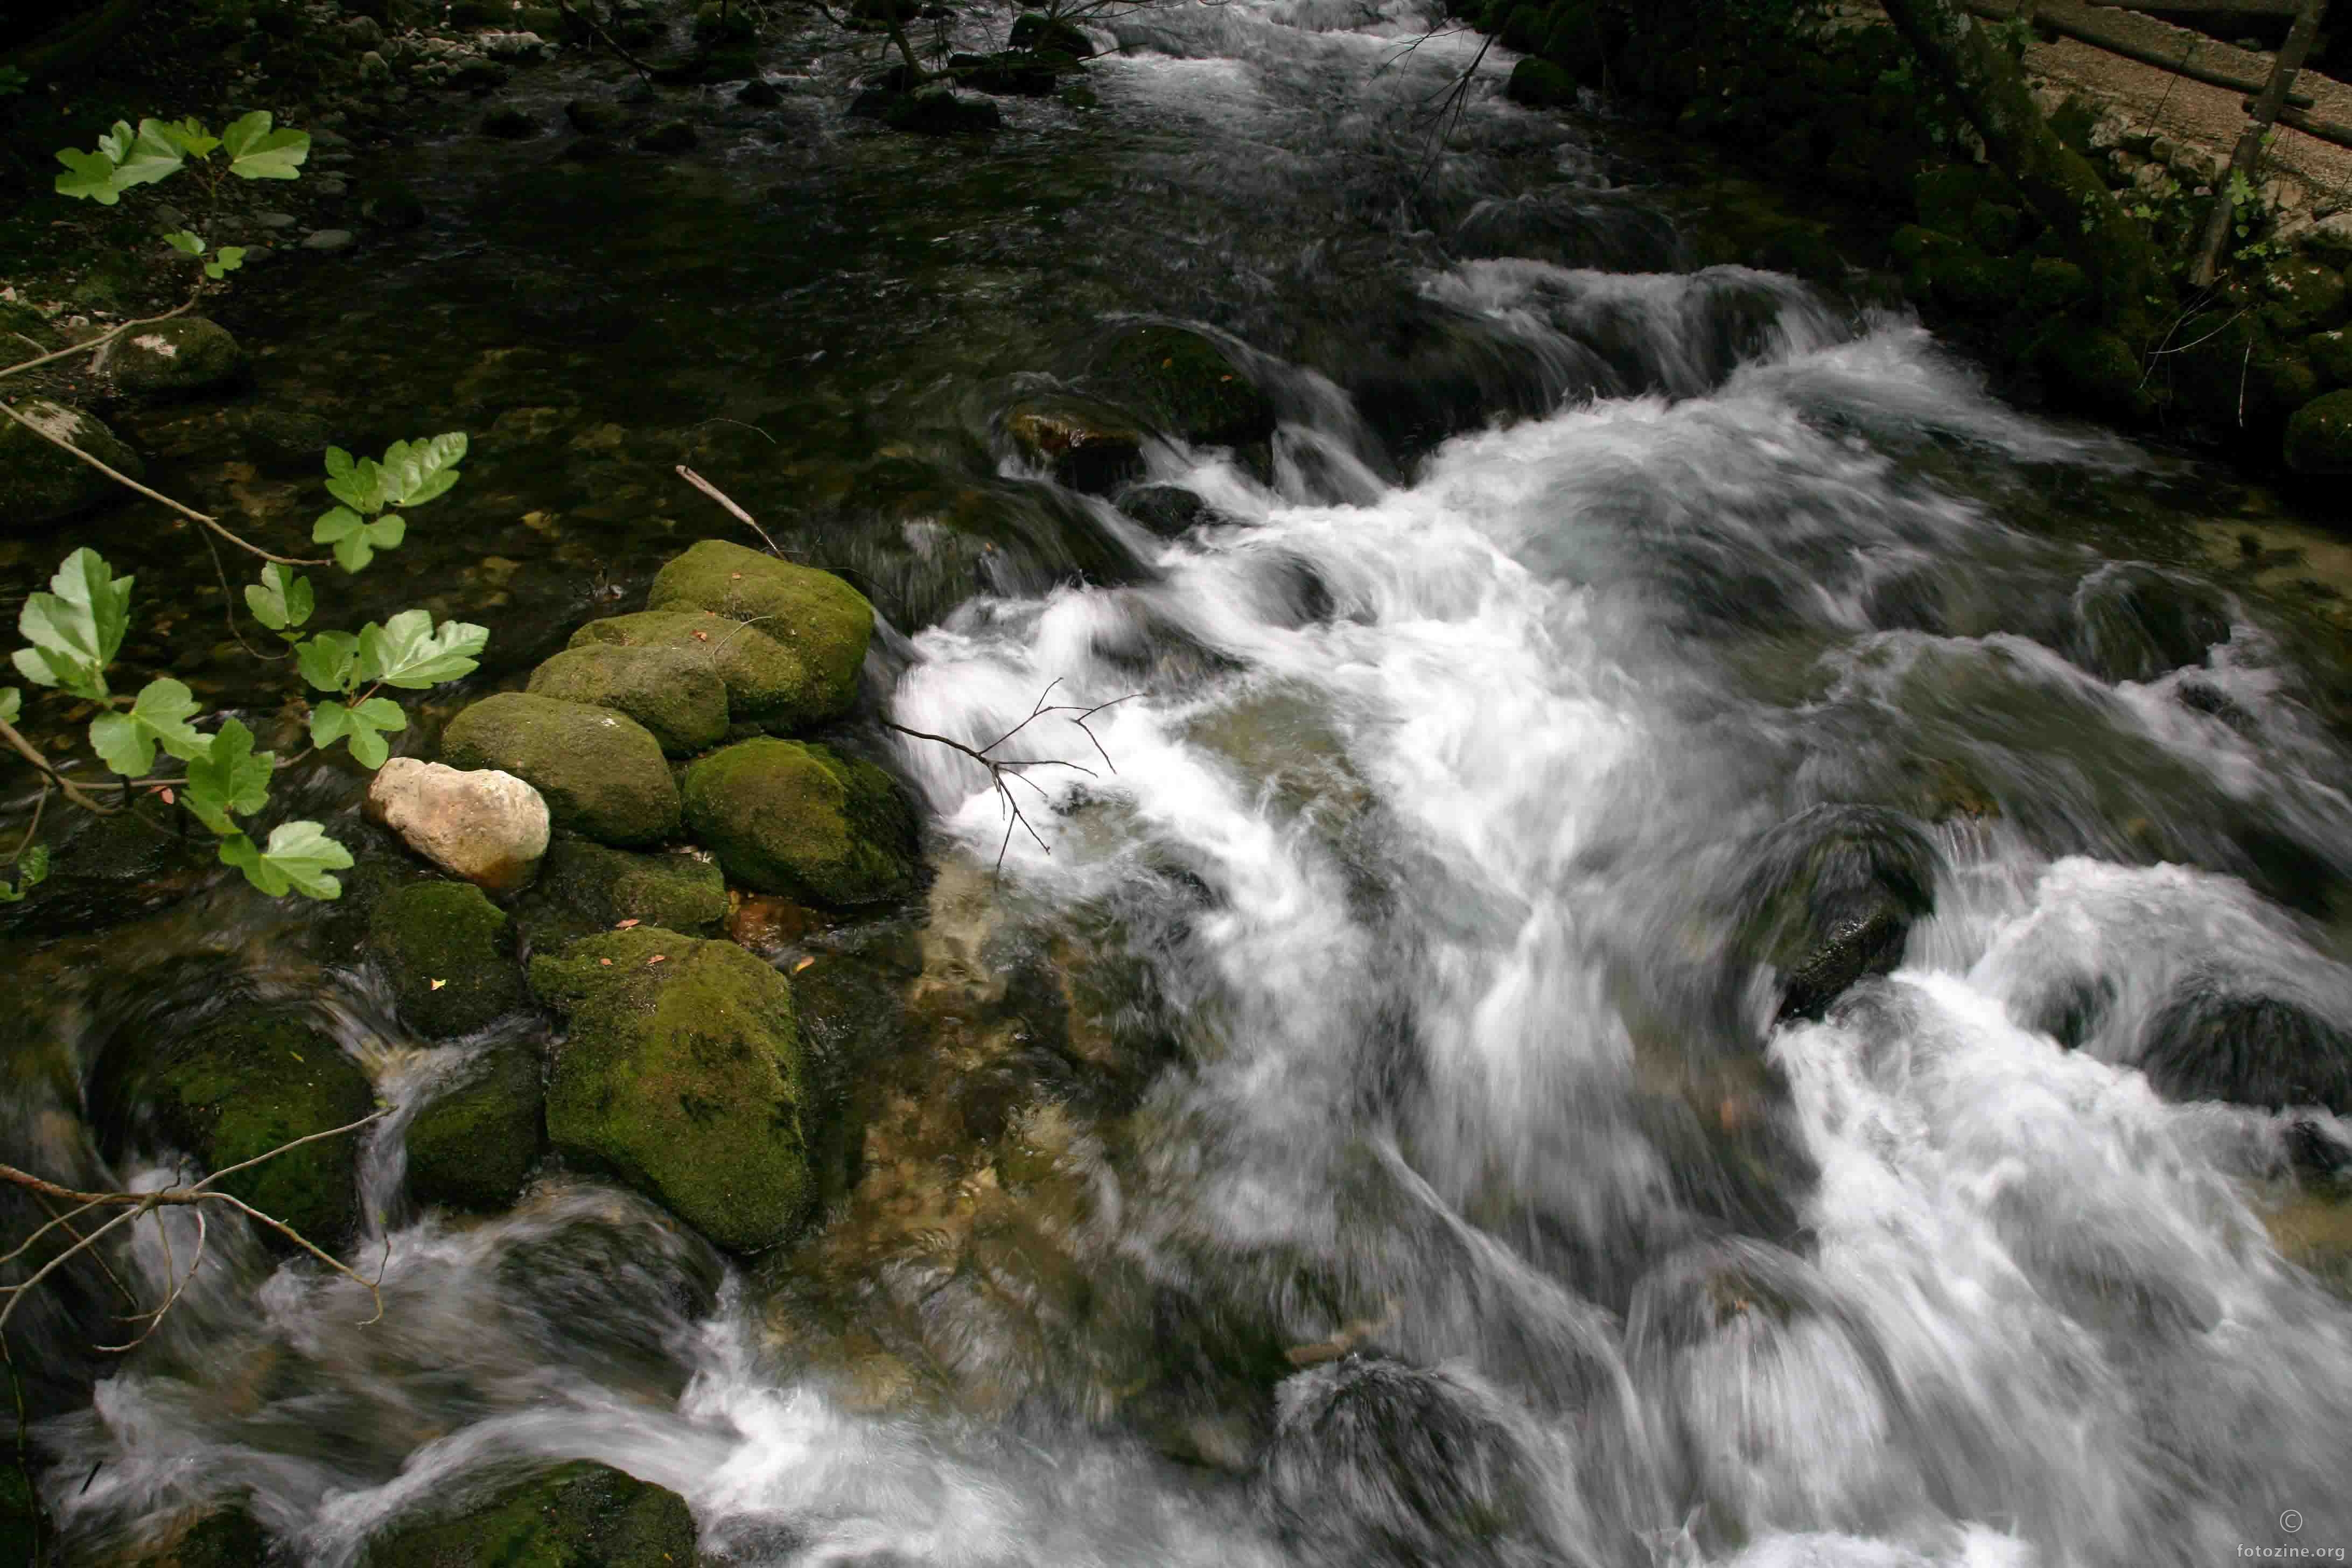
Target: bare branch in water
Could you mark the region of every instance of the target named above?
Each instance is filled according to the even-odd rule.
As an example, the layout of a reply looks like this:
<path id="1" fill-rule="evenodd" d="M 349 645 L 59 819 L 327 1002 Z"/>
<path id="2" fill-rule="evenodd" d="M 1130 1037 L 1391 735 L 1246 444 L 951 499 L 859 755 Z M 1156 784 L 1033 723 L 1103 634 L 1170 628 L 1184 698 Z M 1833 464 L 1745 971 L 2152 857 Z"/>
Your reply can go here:
<path id="1" fill-rule="evenodd" d="M 1015 826 L 1026 831 L 1042 850 L 1050 855 L 1050 847 L 1024 812 L 1009 784 L 1022 782 L 1045 797 L 1047 792 L 1020 770 L 1037 767 L 1062 767 L 1093 777 L 1098 776 L 1092 768 L 1066 759 L 997 757 L 992 752 L 1048 714 L 1076 715 L 1069 720 L 1087 736 L 1108 772 L 1118 771 L 1087 721 L 1102 711 L 1142 694 L 1133 692 L 1087 708 L 1076 704 L 1051 704 L 1047 700 L 1061 682 L 1058 677 L 1040 695 L 1028 716 L 984 746 L 975 747 L 945 736 L 884 721 L 886 727 L 900 734 L 946 746 L 986 768 L 994 792 L 1003 800 L 1007 812 L 1006 831 L 994 864 L 994 875 L 1001 879 L 1003 862 Z"/>

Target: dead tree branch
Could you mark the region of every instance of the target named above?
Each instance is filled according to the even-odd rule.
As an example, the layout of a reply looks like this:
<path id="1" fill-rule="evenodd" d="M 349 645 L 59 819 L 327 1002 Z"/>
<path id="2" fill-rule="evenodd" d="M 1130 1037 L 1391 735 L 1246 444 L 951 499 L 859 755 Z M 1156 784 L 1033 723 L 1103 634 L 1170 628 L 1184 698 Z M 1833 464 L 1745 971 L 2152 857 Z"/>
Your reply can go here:
<path id="1" fill-rule="evenodd" d="M 1041 693 L 1028 716 L 984 746 L 974 747 L 944 735 L 920 731 L 885 719 L 885 727 L 899 734 L 943 745 L 978 763 L 988 772 L 992 790 L 1003 800 L 1007 813 L 1006 828 L 993 868 L 998 878 L 1015 826 L 1026 831 L 1042 850 L 1050 855 L 1050 848 L 1023 811 L 1010 785 L 1014 782 L 1024 784 L 1046 799 L 1046 792 L 1022 770 L 1039 767 L 1061 767 L 1094 777 L 1100 776 L 1089 766 L 1065 759 L 994 756 L 993 752 L 1041 719 L 1052 714 L 1076 715 L 1068 720 L 1085 733 L 1108 772 L 1118 771 L 1088 723 L 1097 714 L 1141 694 L 1132 692 L 1090 707 L 1050 703 L 1048 700 L 1060 682 L 1058 677 Z"/>

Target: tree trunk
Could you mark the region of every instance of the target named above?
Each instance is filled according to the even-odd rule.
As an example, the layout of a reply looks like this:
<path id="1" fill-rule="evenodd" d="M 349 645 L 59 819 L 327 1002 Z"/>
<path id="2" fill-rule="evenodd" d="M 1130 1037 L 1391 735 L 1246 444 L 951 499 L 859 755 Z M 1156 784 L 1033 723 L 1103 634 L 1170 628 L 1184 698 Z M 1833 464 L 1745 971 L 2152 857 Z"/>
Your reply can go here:
<path id="1" fill-rule="evenodd" d="M 2136 341 L 2138 328 L 2170 300 L 2170 285 L 2144 231 L 2122 208 L 2087 161 L 2065 145 L 2042 118 L 2016 60 L 1982 32 L 1954 0 L 1882 0 L 1891 21 L 1937 82 L 1958 106 L 1983 140 L 1990 157 L 2013 182 L 2042 220 L 2054 230 L 2089 277 L 2105 321 Z"/>

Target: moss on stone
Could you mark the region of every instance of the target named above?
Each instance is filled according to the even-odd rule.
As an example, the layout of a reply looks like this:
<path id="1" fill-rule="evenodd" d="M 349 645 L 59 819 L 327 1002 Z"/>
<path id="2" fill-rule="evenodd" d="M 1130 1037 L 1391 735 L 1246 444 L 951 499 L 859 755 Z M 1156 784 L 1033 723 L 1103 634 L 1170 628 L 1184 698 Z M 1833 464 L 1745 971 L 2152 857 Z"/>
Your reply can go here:
<path id="1" fill-rule="evenodd" d="M 0 422 L 0 529 L 26 529 L 58 521 L 121 494 L 104 475 L 14 421 Z M 18 406 L 17 412 L 42 429 L 134 479 L 143 476 L 143 463 L 107 426 L 87 413 L 46 399 L 33 398 Z"/>
<path id="2" fill-rule="evenodd" d="M 1091 367 L 1091 378 L 1169 432 L 1194 443 L 1238 447 L 1271 439 L 1276 421 L 1272 404 L 1210 340 L 1191 330 L 1161 324 L 1139 324 L 1121 329 L 1103 346 Z"/>
<path id="3" fill-rule="evenodd" d="M 305 1137 L 361 1120 L 374 1107 L 367 1076 L 325 1035 L 298 1016 L 245 1008 L 136 1064 L 124 1088 L 128 1101 L 149 1109 L 165 1137 L 217 1173 Z M 353 1239 L 359 1215 L 355 1135 L 348 1134 L 295 1148 L 221 1183 L 225 1191 L 292 1226 L 319 1247 L 335 1251 Z"/>
<path id="4" fill-rule="evenodd" d="M 534 694 L 611 709 L 642 724 L 670 755 L 692 755 L 716 743 L 728 728 L 729 709 L 726 685 L 705 658 L 681 648 L 604 646 L 566 649 L 540 666 L 532 674 L 527 689 Z"/>
<path id="5" fill-rule="evenodd" d="M 2144 373 L 2138 357 L 2122 338 L 2105 330 L 2063 326 L 2044 339 L 2039 353 L 2042 370 L 2069 405 L 2119 421 L 2136 418 L 2146 413 L 2147 399 L 2143 386 Z"/>
<path id="6" fill-rule="evenodd" d="M 2310 259 L 2297 258 L 2276 262 L 2265 270 L 2262 281 L 2263 303 L 2260 313 L 2265 326 L 2282 337 L 2301 337 L 2343 321 L 2347 300 L 2347 287 L 2342 274 Z"/>
<path id="7" fill-rule="evenodd" d="M 572 649 L 606 646 L 679 648 L 704 659 L 726 688 L 731 721 L 782 725 L 800 721 L 798 715 L 822 705 L 821 690 L 803 660 L 763 631 L 709 610 L 663 609 L 604 618 L 582 626 L 569 641 Z"/>
<path id="8" fill-rule="evenodd" d="M 554 1052 L 545 1106 L 550 1140 L 565 1156 L 604 1170 L 647 1194 L 723 1247 L 751 1252 L 789 1240 L 806 1215 L 812 1190 L 803 1124 L 803 1071 L 791 990 L 783 977 L 739 946 L 642 926 L 584 939 L 530 965 L 533 990 L 569 1018 L 569 1035 Z"/>
<path id="9" fill-rule="evenodd" d="M 651 610 L 705 611 L 754 626 L 796 663 L 801 674 L 789 700 L 776 709 L 737 715 L 796 728 L 836 717 L 851 707 L 875 622 L 872 606 L 857 590 L 835 574 L 780 560 L 725 541 L 704 540 L 667 563 L 656 574 L 648 598 Z"/>
<path id="10" fill-rule="evenodd" d="M 1512 101 L 1532 108 L 1574 107 L 1579 89 L 1575 79 L 1567 69 L 1544 58 L 1529 56 L 1514 66 L 1505 93 Z"/>
<path id="11" fill-rule="evenodd" d="M 678 822 L 678 795 L 659 743 L 642 725 L 607 709 L 524 692 L 493 694 L 467 709 L 451 722 L 443 737 L 442 760 L 459 768 L 494 768 L 514 774 L 539 789 L 554 823 L 601 841 L 625 846 L 657 842 L 674 835 Z"/>
<path id="12" fill-rule="evenodd" d="M 475 1212 L 499 1212 L 511 1205 L 522 1190 L 541 1147 L 544 1091 L 537 1052 L 520 1046 L 504 1045 L 488 1049 L 453 1089 L 422 1108 L 411 1122 L 405 1136 L 409 1188 L 416 1201 Z"/>
<path id="13" fill-rule="evenodd" d="M 873 902 L 904 894 L 914 884 L 916 839 L 913 817 L 887 773 L 867 762 L 843 758 L 822 746 L 776 740 L 754 740 L 730 747 L 694 764 L 687 773 L 684 792 L 688 822 L 698 839 L 715 853 L 731 880 L 752 889 L 837 907 Z"/>
<path id="14" fill-rule="evenodd" d="M 470 1033 L 524 1005 L 527 995 L 515 953 L 515 934 L 509 918 L 471 882 L 443 880 L 404 885 L 381 900 L 371 913 L 369 945 L 385 967 L 401 1016 L 418 1032 L 431 1038 Z"/>
<path id="15" fill-rule="evenodd" d="M 2288 468 L 2306 475 L 2352 475 L 2352 390 L 2333 392 L 2305 404 L 2287 422 L 2283 447 Z"/>
<path id="16" fill-rule="evenodd" d="M 2322 387 L 2328 390 L 2352 386 L 2352 331 L 2337 328 L 2312 334 L 2304 340 L 2301 346 Z"/>
<path id="17" fill-rule="evenodd" d="M 199 317 L 184 317 L 153 324 L 107 347 L 102 363 L 121 390 L 131 394 L 163 396 L 191 395 L 217 387 L 236 378 L 245 367 L 245 353 L 231 333 L 215 322 Z"/>
<path id="18" fill-rule="evenodd" d="M 362 1561 L 365 1568 L 691 1568 L 697 1560 L 695 1526 L 683 1499 L 606 1466 L 583 1461 L 509 1488 L 455 1517 L 394 1522 L 369 1543 Z"/>
<path id="19" fill-rule="evenodd" d="M 562 939 L 607 931 L 629 920 L 695 934 L 710 934 L 727 918 L 729 903 L 724 875 L 716 861 L 684 851 L 643 853 L 622 850 L 568 836 L 558 836 L 543 863 L 538 884 L 520 908 L 542 947 L 550 932 Z"/>

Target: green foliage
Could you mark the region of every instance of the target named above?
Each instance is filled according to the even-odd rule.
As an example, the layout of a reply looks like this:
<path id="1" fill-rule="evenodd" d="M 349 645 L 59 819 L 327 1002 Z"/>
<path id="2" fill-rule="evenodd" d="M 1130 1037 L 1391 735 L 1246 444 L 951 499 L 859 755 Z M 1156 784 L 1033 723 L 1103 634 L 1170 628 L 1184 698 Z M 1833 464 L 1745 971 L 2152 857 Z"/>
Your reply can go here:
<path id="1" fill-rule="evenodd" d="M 364 569 L 378 550 L 396 548 L 405 537 L 405 520 L 387 508 L 420 506 L 446 493 L 460 478 L 457 466 L 467 450 L 467 437 L 459 431 L 414 442 L 394 442 L 381 460 L 356 458 L 340 447 L 330 447 L 326 455 L 327 489 L 341 504 L 322 514 L 314 524 L 313 542 L 331 545 L 338 562 L 349 573 Z"/>
<path id="2" fill-rule="evenodd" d="M 91 747 L 113 772 L 128 777 L 142 776 L 152 769 L 156 747 L 183 761 L 205 755 L 211 740 L 194 731 L 188 721 L 201 710 L 189 689 L 175 679 L 165 677 L 151 680 L 139 693 L 128 713 L 109 713 L 91 721 L 89 732 Z"/>
<path id="3" fill-rule="evenodd" d="M 92 701 L 110 699 L 104 671 L 119 650 L 129 625 L 128 608 L 134 579 L 115 579 L 109 565 L 93 551 L 83 547 L 69 555 L 50 582 L 51 593 L 29 595 L 19 616 L 19 632 L 33 646 L 15 651 L 12 661 L 20 674 L 37 685 L 55 687 Z"/>
<path id="4" fill-rule="evenodd" d="M 30 84 L 30 77 L 19 68 L 13 66 L 0 66 L 0 98 L 22 95 Z"/>
<path id="5" fill-rule="evenodd" d="M 224 840 L 220 853 L 223 862 L 237 867 L 258 889 L 276 897 L 294 889 L 314 899 L 331 900 L 340 897 L 341 882 L 329 872 L 348 868 L 353 863 L 348 849 L 326 836 L 320 825 L 310 820 L 282 824 L 272 832 L 266 847 L 257 847 L 242 833 Z"/>
<path id="6" fill-rule="evenodd" d="M 170 121 L 146 118 L 135 128 L 122 121 L 99 138 L 94 152 L 62 148 L 55 155 L 66 169 L 53 182 L 58 194 L 111 206 L 130 189 L 168 179 L 187 168 L 196 170 L 208 197 L 217 196 L 223 178 L 295 180 L 310 150 L 308 132 L 274 127 L 271 114 L 257 110 L 240 118 L 215 135 L 195 119 Z M 184 229 L 164 234 L 164 242 L 200 264 L 206 278 L 218 282 L 243 265 L 247 248 L 228 246 L 213 252 L 201 236 Z"/>

